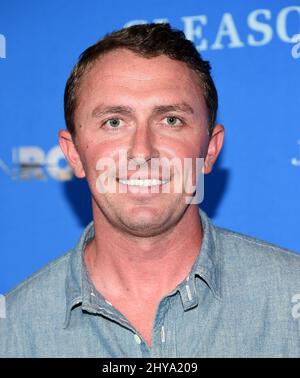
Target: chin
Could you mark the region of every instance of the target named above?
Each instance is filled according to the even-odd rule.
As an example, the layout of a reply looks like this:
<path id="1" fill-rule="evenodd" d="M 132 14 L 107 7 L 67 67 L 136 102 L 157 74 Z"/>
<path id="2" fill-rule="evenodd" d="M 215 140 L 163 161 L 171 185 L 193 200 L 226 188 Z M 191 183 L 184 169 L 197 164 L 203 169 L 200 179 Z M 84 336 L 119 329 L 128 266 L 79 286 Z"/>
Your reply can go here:
<path id="1" fill-rule="evenodd" d="M 165 219 L 162 219 L 161 214 L 155 213 L 150 214 L 149 212 L 144 214 L 135 212 L 136 213 L 131 215 L 126 214 L 126 216 L 121 216 L 122 223 L 125 228 L 127 232 L 131 233 L 132 235 L 148 237 L 160 234 L 166 227 L 167 223 Z"/>
<path id="2" fill-rule="evenodd" d="M 134 224 L 128 224 L 127 222 L 126 229 L 127 233 L 129 233 L 134 236 L 141 237 L 151 237 L 159 235 L 164 231 L 165 225 L 157 224 L 144 223 Z"/>

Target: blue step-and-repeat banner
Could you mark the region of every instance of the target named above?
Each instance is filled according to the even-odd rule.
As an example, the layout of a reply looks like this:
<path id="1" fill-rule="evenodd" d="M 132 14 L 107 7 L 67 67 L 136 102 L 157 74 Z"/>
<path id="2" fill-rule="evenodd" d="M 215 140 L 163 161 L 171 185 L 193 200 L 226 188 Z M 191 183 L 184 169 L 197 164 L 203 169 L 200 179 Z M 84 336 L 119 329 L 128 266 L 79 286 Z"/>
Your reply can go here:
<path id="1" fill-rule="evenodd" d="M 0 164 L 0 293 L 5 293 L 36 270 L 73 247 L 85 225 L 92 219 L 89 192 L 85 181 L 73 178 L 58 146 L 58 130 L 64 128 L 63 107 L 63 93 L 66 80 L 72 67 L 83 50 L 108 32 L 137 23 L 169 21 L 171 25 L 184 31 L 187 37 L 193 41 L 204 58 L 210 60 L 220 99 L 218 119 L 226 128 L 225 146 L 213 173 L 206 177 L 204 202 L 202 206 L 217 225 L 235 230 L 300 252 L 300 0 L 253 0 L 245 1 L 211 0 L 207 1 L 185 0 L 125 0 L 0 0 Z"/>

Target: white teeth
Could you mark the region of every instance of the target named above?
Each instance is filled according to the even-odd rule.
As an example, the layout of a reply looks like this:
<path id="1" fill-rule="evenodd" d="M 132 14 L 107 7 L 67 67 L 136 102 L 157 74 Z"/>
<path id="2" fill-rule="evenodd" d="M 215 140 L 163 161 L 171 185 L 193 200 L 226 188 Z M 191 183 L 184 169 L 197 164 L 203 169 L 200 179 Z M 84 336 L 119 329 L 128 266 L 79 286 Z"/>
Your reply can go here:
<path id="1" fill-rule="evenodd" d="M 147 187 L 148 186 L 155 186 L 167 183 L 167 180 L 149 179 L 139 180 L 141 179 L 135 179 L 127 180 L 119 179 L 119 182 L 126 185 L 139 186 Z"/>

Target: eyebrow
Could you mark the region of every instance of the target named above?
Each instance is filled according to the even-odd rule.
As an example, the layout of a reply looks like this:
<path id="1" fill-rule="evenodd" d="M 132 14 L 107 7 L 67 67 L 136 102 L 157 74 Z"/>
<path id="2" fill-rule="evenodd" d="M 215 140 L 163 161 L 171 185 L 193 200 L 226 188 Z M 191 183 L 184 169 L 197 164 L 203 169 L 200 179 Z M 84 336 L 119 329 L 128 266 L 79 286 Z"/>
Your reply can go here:
<path id="1" fill-rule="evenodd" d="M 109 114 L 113 113 L 117 114 L 130 115 L 135 113 L 134 109 L 130 107 L 126 106 L 118 105 L 108 106 L 98 105 L 92 112 L 92 117 L 100 117 Z M 162 114 L 170 112 L 178 112 L 185 113 L 194 114 L 193 108 L 187 103 L 183 102 L 183 103 L 164 105 L 155 106 L 152 111 L 153 114 L 156 115 Z"/>
<path id="2" fill-rule="evenodd" d="M 103 105 L 98 105 L 92 112 L 92 117 L 100 117 L 107 114 L 112 113 L 122 114 L 126 114 L 128 115 L 133 113 L 134 112 L 132 108 L 125 106 L 111 106 L 103 107 Z"/>
<path id="3" fill-rule="evenodd" d="M 153 113 L 156 114 L 163 114 L 169 112 L 178 112 L 185 113 L 194 114 L 194 112 L 193 108 L 189 105 L 187 103 L 183 102 L 184 103 L 176 104 L 164 105 L 158 106 L 153 109 Z"/>

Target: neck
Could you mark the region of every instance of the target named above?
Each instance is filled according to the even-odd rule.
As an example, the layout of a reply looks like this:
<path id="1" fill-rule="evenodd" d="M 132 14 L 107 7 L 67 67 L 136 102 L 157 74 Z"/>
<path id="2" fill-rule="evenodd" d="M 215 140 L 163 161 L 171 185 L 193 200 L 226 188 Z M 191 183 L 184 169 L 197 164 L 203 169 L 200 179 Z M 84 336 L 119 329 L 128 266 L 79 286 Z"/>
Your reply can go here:
<path id="1" fill-rule="evenodd" d="M 159 235 L 148 237 L 136 237 L 128 234 L 110 224 L 105 217 L 94 213 L 94 219 L 95 237 L 88 245 L 85 252 L 85 260 L 92 281 L 98 291 L 107 298 L 119 298 L 125 295 L 140 300 L 150 298 L 160 298 L 175 288 L 189 273 L 198 255 L 202 240 L 203 234 L 198 207 L 194 205 L 190 205 L 179 222 L 174 227 Z"/>

